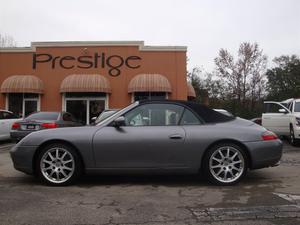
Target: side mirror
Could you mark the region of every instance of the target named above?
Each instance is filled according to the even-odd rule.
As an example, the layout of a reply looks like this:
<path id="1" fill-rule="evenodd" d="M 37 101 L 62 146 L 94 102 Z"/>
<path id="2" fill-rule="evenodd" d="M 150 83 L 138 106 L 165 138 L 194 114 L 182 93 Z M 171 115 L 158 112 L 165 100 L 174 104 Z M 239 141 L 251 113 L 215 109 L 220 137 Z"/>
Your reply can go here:
<path id="1" fill-rule="evenodd" d="M 122 116 L 118 117 L 118 118 L 114 120 L 113 125 L 113 126 L 117 128 L 125 125 L 125 120 L 124 116 Z"/>
<path id="2" fill-rule="evenodd" d="M 277 111 L 280 113 L 286 113 L 284 114 L 288 113 L 287 110 L 286 110 L 282 108 Z"/>
<path id="3" fill-rule="evenodd" d="M 92 124 L 95 124 L 95 122 L 97 118 L 98 117 L 92 117 L 90 123 L 90 124 L 94 125 Z"/>

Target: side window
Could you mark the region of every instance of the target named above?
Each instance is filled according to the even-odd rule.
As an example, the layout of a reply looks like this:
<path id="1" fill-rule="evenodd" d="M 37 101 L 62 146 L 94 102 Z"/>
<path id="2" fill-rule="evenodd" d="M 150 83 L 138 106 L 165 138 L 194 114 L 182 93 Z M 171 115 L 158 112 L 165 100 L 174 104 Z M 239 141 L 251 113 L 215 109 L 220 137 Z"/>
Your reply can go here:
<path id="1" fill-rule="evenodd" d="M 264 113 L 280 113 L 279 110 L 280 109 L 284 109 L 283 107 L 278 104 L 274 103 L 265 103 L 264 108 Z"/>
<path id="2" fill-rule="evenodd" d="M 178 125 L 180 119 L 183 112 L 184 108 L 181 106 L 173 104 L 148 104 L 144 105 L 141 105 L 129 112 L 124 115 L 125 119 L 125 125 L 128 126 L 167 126 Z"/>
<path id="3" fill-rule="evenodd" d="M 3 114 L 5 112 L 0 112 L 0 120 L 4 119 Z"/>
<path id="4" fill-rule="evenodd" d="M 198 119 L 190 110 L 186 109 L 185 110 L 181 120 L 180 125 L 199 125 L 204 123 Z"/>

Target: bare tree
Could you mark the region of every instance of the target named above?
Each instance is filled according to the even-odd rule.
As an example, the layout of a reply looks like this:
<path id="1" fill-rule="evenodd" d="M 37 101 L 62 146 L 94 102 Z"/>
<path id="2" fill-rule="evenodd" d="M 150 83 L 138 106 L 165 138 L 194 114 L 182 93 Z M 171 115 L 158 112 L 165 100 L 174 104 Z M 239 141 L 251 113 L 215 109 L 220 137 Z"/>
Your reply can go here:
<path id="1" fill-rule="evenodd" d="M 224 80 L 226 85 L 230 93 L 226 93 L 237 99 L 238 102 L 245 106 L 247 99 L 251 100 L 252 104 L 256 100 L 261 98 L 262 92 L 264 88 L 265 82 L 265 75 L 267 59 L 266 54 L 265 56 L 257 43 L 252 44 L 247 42 L 245 42 L 240 45 L 238 52 L 238 57 L 236 61 L 233 56 L 229 51 L 225 49 L 221 49 L 219 52 L 219 56 L 215 58 L 216 70 L 218 76 Z"/>
<path id="2" fill-rule="evenodd" d="M 16 47 L 17 43 L 16 45 L 16 42 L 12 36 L 8 35 L 4 35 L 0 34 L 0 47 Z"/>

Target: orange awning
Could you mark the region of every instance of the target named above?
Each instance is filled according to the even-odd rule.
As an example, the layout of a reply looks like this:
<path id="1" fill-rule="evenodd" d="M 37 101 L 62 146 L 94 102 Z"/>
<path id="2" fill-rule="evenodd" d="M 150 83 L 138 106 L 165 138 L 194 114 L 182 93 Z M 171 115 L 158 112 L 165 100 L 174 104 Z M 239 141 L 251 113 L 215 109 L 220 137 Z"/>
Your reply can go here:
<path id="1" fill-rule="evenodd" d="M 43 83 L 38 77 L 31 75 L 14 75 L 9 77 L 5 80 L 4 81 L 1 86 L 1 93 L 36 93 L 40 94 L 43 93 L 44 89 Z"/>
<path id="2" fill-rule="evenodd" d="M 188 94 L 186 95 L 189 97 L 196 97 L 196 94 L 194 88 L 191 83 L 187 83 Z"/>
<path id="3" fill-rule="evenodd" d="M 111 93 L 111 89 L 109 81 L 104 76 L 96 74 L 75 74 L 67 76 L 62 82 L 60 88 L 60 92 L 98 92 Z"/>
<path id="4" fill-rule="evenodd" d="M 165 76 L 158 74 L 139 74 L 134 77 L 130 82 L 128 86 L 128 93 L 137 92 L 172 92 L 172 89 L 170 84 L 168 80 Z"/>

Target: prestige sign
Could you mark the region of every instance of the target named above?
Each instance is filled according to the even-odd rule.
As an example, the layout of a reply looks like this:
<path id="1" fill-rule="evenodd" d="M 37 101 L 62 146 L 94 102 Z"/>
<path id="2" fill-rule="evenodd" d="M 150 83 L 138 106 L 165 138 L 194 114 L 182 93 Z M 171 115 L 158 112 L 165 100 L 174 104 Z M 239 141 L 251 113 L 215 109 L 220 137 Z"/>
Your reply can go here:
<path id="1" fill-rule="evenodd" d="M 33 53 L 33 62 L 32 66 L 35 70 L 39 64 L 48 64 L 53 69 L 59 67 L 65 69 L 71 69 L 75 68 L 86 69 L 97 68 L 108 69 L 109 75 L 114 76 L 120 76 L 122 67 L 126 67 L 130 69 L 136 69 L 140 67 L 141 57 L 133 55 L 127 57 L 123 57 L 119 55 L 106 55 L 106 53 L 99 53 L 97 52 L 92 55 L 87 55 L 75 57 L 73 56 L 54 56 L 50 54 L 39 54 Z"/>

